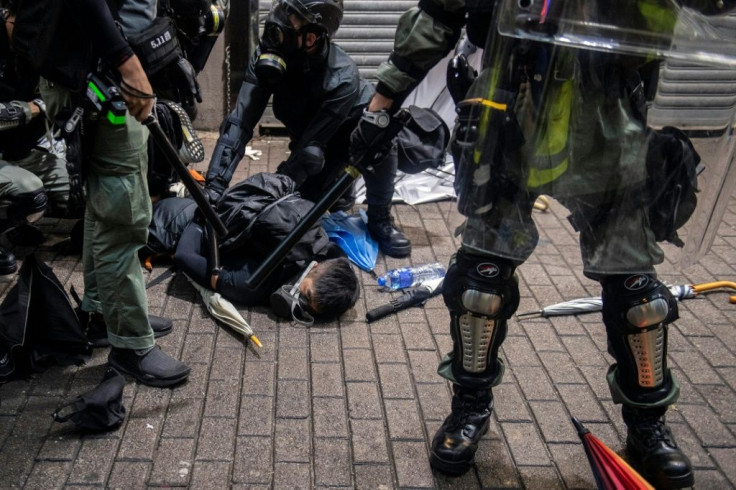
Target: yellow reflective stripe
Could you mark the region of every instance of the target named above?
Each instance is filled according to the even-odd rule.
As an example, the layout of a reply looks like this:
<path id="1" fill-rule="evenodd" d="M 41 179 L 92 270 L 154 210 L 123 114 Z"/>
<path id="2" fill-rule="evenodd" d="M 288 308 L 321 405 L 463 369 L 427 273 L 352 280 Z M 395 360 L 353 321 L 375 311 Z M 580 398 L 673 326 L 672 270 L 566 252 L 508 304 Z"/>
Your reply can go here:
<path id="1" fill-rule="evenodd" d="M 498 110 L 505 111 L 507 110 L 507 104 L 499 103 L 488 99 L 480 98 L 473 98 L 471 99 L 466 99 L 460 102 L 458 105 L 474 104 L 478 104 Z"/>
<path id="2" fill-rule="evenodd" d="M 528 188 L 536 188 L 554 181 L 564 174 L 568 168 L 569 160 L 565 154 L 562 163 L 554 167 L 545 169 L 535 168 L 530 168 L 527 183 Z"/>
<path id="3" fill-rule="evenodd" d="M 528 187 L 535 188 L 552 182 L 564 174 L 568 167 L 568 157 L 567 144 L 569 133 L 573 91 L 573 84 L 570 79 L 560 84 L 556 94 L 550 94 L 545 116 L 544 132 L 537 144 L 534 161 L 530 167 L 527 182 Z"/>
<path id="4" fill-rule="evenodd" d="M 677 19 L 677 15 L 672 6 L 668 5 L 664 6 L 656 2 L 644 0 L 637 3 L 639 11 L 645 20 L 649 30 L 656 33 L 663 33 L 669 35 L 673 33 Z"/>

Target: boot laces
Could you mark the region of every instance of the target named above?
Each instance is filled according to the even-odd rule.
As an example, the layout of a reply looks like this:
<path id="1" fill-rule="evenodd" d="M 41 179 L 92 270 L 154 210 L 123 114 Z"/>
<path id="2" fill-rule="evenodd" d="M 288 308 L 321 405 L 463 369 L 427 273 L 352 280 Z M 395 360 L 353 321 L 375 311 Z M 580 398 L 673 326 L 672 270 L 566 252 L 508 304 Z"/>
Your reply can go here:
<path id="1" fill-rule="evenodd" d="M 639 435 L 642 441 L 647 447 L 652 448 L 662 442 L 673 448 L 678 448 L 669 429 L 661 417 L 651 416 L 646 416 L 636 422 L 636 431 Z"/>
<path id="2" fill-rule="evenodd" d="M 468 424 L 472 417 L 480 415 L 488 406 L 488 402 L 479 397 L 463 396 L 453 397 L 450 417 L 447 428 L 451 431 L 456 430 Z"/>

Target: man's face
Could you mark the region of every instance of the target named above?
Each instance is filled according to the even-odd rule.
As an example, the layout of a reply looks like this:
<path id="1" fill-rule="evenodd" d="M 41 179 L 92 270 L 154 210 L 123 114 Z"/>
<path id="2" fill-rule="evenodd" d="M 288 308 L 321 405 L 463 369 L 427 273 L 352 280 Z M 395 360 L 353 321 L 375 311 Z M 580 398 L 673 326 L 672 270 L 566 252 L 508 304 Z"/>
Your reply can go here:
<path id="1" fill-rule="evenodd" d="M 306 302 L 311 312 L 319 313 L 318 309 L 318 305 L 315 300 L 315 283 L 321 273 L 319 265 L 316 265 L 307 275 L 302 281 L 299 286 L 299 291 L 301 296 Z"/>

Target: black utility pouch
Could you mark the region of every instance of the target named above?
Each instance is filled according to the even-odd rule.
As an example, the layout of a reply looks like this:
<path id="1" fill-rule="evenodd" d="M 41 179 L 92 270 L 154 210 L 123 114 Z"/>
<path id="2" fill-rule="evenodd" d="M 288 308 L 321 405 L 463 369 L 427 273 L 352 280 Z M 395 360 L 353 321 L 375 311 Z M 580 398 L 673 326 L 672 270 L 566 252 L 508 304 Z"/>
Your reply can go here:
<path id="1" fill-rule="evenodd" d="M 167 17 L 157 17 L 150 25 L 141 32 L 128 36 L 128 40 L 132 48 L 140 60 L 143 67 L 149 77 L 154 75 L 184 55 L 176 34 L 176 27 L 172 19 Z"/>
<path id="2" fill-rule="evenodd" d="M 125 408 L 122 403 L 123 388 L 125 383 L 124 377 L 114 368 L 109 367 L 106 371 L 100 384 L 91 391 L 80 396 L 74 401 L 57 409 L 52 415 L 56 422 L 65 422 L 70 420 L 80 428 L 88 431 L 101 432 L 117 429 L 122 424 L 125 414 Z"/>

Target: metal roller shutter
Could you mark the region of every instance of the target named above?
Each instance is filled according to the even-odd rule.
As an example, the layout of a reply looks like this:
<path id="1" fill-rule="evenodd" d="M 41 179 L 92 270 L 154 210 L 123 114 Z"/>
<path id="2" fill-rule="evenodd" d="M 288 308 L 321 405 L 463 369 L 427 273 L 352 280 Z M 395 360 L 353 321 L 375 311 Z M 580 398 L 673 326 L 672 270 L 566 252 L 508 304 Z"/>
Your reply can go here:
<path id="1" fill-rule="evenodd" d="M 735 122 L 729 120 L 736 103 L 736 69 L 725 67 L 721 68 L 707 67 L 692 63 L 670 60 L 665 64 L 660 73 L 658 91 L 648 116 L 649 124 L 657 128 L 669 125 L 692 131 L 711 130 L 722 130 Z M 733 31 L 736 27 L 736 16 L 719 18 L 719 27 Z"/>
<path id="2" fill-rule="evenodd" d="M 354 59 L 360 71 L 362 77 L 371 81 L 375 81 L 375 75 L 378 65 L 387 59 L 392 49 L 395 31 L 400 15 L 408 9 L 417 5 L 417 0 L 376 0 L 372 1 L 344 0 L 344 18 L 334 40 L 338 44 Z M 261 131 L 278 128 L 280 124 L 273 116 L 270 104 L 260 123 Z M 259 23 L 261 30 L 263 22 L 272 3 L 270 0 L 259 0 Z"/>

